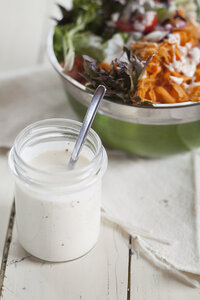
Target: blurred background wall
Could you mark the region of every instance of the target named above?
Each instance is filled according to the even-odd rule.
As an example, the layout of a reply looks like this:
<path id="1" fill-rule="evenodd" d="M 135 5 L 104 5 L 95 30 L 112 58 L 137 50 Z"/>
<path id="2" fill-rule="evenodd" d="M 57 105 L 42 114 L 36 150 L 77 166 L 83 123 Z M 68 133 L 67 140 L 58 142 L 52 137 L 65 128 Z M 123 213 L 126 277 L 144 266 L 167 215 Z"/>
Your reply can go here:
<path id="1" fill-rule="evenodd" d="M 0 0 L 0 75 L 10 71 L 27 68 L 39 64 L 48 63 L 45 51 L 45 46 L 48 29 L 52 22 L 50 17 L 59 17 L 59 13 L 55 3 L 61 3 L 67 7 L 70 6 L 71 0 Z"/>

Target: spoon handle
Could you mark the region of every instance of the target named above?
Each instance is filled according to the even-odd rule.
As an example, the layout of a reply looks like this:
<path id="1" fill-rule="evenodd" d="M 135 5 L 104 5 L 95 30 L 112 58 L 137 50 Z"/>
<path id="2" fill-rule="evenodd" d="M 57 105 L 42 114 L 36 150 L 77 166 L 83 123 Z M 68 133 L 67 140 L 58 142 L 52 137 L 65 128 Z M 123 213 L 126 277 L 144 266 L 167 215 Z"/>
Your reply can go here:
<path id="1" fill-rule="evenodd" d="M 105 86 L 101 85 L 99 85 L 96 90 L 92 98 L 91 103 L 88 109 L 83 122 L 80 132 L 73 150 L 70 160 L 68 164 L 68 168 L 71 169 L 73 168 L 77 160 L 78 160 L 79 154 L 83 145 L 85 139 L 90 128 L 92 124 L 97 111 L 99 105 L 102 98 L 104 97 L 106 90 Z"/>

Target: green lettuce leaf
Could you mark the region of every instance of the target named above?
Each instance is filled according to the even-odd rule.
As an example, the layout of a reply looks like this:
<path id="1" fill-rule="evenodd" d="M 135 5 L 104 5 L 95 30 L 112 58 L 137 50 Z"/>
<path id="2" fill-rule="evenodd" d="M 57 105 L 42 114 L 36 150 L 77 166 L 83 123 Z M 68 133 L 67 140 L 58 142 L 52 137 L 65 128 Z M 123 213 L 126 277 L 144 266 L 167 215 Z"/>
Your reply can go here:
<path id="1" fill-rule="evenodd" d="M 81 56 L 85 54 L 94 58 L 99 62 L 103 61 L 105 57 L 102 41 L 102 38 L 93 34 L 90 32 L 80 32 L 82 33 L 77 33 L 73 38 L 73 43 L 75 50 L 75 55 L 77 56 Z"/>

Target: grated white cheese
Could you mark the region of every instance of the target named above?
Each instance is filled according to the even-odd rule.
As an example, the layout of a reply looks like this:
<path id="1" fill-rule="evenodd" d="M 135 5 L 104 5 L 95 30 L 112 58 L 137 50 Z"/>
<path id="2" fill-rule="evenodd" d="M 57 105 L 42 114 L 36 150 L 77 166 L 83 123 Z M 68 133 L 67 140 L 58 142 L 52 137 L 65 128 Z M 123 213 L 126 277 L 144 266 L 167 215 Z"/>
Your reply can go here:
<path id="1" fill-rule="evenodd" d="M 181 83 L 182 85 L 183 79 L 183 78 L 176 77 L 174 76 L 170 76 L 171 79 L 176 83 L 180 85 Z"/>
<path id="2" fill-rule="evenodd" d="M 189 77 L 193 76 L 196 70 L 197 65 L 200 63 L 200 48 L 196 47 L 192 47 L 191 43 L 187 43 L 184 47 L 180 45 L 180 36 L 177 32 L 176 34 L 170 34 L 168 40 L 169 44 L 173 44 L 172 48 L 174 53 L 173 54 L 173 62 L 171 63 L 167 66 L 169 70 L 173 72 L 175 70 Z M 175 46 L 176 44 L 178 48 L 182 54 L 181 58 L 178 60 L 176 59 L 175 50 Z"/>
<path id="3" fill-rule="evenodd" d="M 120 15 L 117 11 L 115 14 L 114 12 L 111 16 L 111 18 L 112 22 L 116 22 L 119 18 Z"/>
<path id="4" fill-rule="evenodd" d="M 158 31 L 160 30 L 151 32 L 145 36 L 145 38 L 146 40 L 154 42 L 155 41 L 159 41 L 166 37 L 166 36 L 168 33 L 168 31 Z"/>
<path id="5" fill-rule="evenodd" d="M 146 28 L 152 25 L 156 13 L 153 11 L 150 11 L 146 12 L 144 19 L 142 21 L 140 20 L 134 20 L 134 26 L 135 30 L 139 31 L 140 32 L 144 31 L 145 29 Z"/>
<path id="6" fill-rule="evenodd" d="M 155 1 L 153 0 L 131 0 L 133 1 L 129 1 L 123 12 L 123 20 L 127 19 L 128 20 L 131 13 L 135 12 L 136 11 L 141 14 L 145 14 L 146 10 L 145 11 L 145 6 L 147 5 L 152 8 L 156 7 L 155 6 Z"/>
<path id="7" fill-rule="evenodd" d="M 168 38 L 168 42 L 171 44 L 176 44 L 180 45 L 180 35 L 177 33 L 173 33 L 175 34 L 169 34 Z"/>

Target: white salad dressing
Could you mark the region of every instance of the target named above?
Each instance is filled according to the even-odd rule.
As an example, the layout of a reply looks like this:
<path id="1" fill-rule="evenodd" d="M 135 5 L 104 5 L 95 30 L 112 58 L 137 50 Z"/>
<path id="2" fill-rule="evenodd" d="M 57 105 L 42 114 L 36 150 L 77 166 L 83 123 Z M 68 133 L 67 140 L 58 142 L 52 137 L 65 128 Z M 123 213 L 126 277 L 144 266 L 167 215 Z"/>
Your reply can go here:
<path id="1" fill-rule="evenodd" d="M 95 244 L 98 238 L 100 227 L 101 187 L 102 178 L 107 166 L 107 155 L 97 134 L 91 128 L 81 151 L 79 158 L 74 169 L 68 169 L 68 163 L 73 149 L 76 136 L 79 132 L 82 124 L 73 120 L 61 119 L 50 119 L 37 122 L 24 129 L 17 137 L 9 155 L 9 165 L 15 179 L 15 189 L 16 221 L 19 241 L 26 251 L 34 256 L 44 260 L 57 262 L 71 260 L 79 257 L 87 253 Z"/>
<path id="2" fill-rule="evenodd" d="M 54 150 L 43 152 L 33 158 L 28 162 L 30 166 L 31 166 L 38 169 L 39 170 L 44 171 L 57 173 L 58 172 L 66 172 L 67 170 L 67 163 L 68 163 L 71 156 L 71 152 L 67 149 L 65 150 Z M 76 169 L 82 167 L 83 167 L 89 163 L 89 159 L 82 155 L 81 154 L 75 166 Z"/>
<path id="3" fill-rule="evenodd" d="M 48 261 L 61 261 L 70 260 L 81 256 L 89 251 L 93 247 L 97 240 L 100 227 L 100 209 L 101 187 L 101 182 L 99 181 L 91 186 L 69 192 L 62 190 L 62 188 L 58 183 L 57 190 L 52 192 L 51 187 L 45 191 L 32 188 L 17 183 L 15 192 L 17 215 L 17 223 L 19 239 L 23 247 L 29 252 L 35 256 Z M 42 171 L 54 173 L 60 176 L 60 172 L 67 172 L 67 163 L 71 155 L 70 151 L 60 150 L 54 151 L 47 151 L 35 156 L 28 162 L 30 166 Z M 88 165 L 89 161 L 87 157 L 81 155 L 77 163 L 76 169 L 83 167 Z"/>

